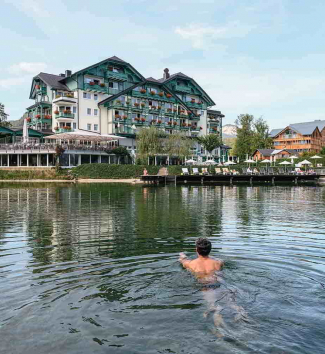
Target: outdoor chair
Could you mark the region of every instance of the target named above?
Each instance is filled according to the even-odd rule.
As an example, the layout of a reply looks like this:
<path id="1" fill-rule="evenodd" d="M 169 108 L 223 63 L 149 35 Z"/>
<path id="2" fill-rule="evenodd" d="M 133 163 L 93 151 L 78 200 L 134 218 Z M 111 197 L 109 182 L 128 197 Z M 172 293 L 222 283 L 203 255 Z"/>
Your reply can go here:
<path id="1" fill-rule="evenodd" d="M 270 175 L 276 174 L 274 172 L 274 168 L 271 167 L 270 166 L 268 171 Z"/>
<path id="2" fill-rule="evenodd" d="M 222 170 L 224 175 L 229 175 L 230 173 L 229 169 L 227 168 L 223 168 Z"/>
<path id="3" fill-rule="evenodd" d="M 189 175 L 189 173 L 188 168 L 182 168 L 182 172 L 181 175 Z"/>
<path id="4" fill-rule="evenodd" d="M 200 175 L 198 168 L 193 168 L 193 175 Z"/>
<path id="5" fill-rule="evenodd" d="M 205 175 L 209 175 L 208 169 L 206 168 L 202 168 L 202 174 Z"/>
<path id="6" fill-rule="evenodd" d="M 253 174 L 256 175 L 260 174 L 259 170 L 256 168 L 253 169 Z"/>
<path id="7" fill-rule="evenodd" d="M 238 175 L 240 173 L 236 170 L 234 169 L 230 171 L 232 172 L 231 173 L 234 175 Z"/>
<path id="8" fill-rule="evenodd" d="M 279 168 L 278 170 L 279 174 L 284 174 L 285 173 L 284 168 Z"/>
<path id="9" fill-rule="evenodd" d="M 218 174 L 216 175 L 221 174 L 222 174 L 222 172 L 220 168 L 215 168 L 215 174 Z"/>

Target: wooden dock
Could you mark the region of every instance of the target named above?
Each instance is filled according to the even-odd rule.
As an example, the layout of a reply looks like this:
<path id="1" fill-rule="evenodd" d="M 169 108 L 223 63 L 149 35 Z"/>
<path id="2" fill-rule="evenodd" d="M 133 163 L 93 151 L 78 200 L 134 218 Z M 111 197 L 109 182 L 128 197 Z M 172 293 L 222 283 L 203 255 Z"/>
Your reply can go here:
<path id="1" fill-rule="evenodd" d="M 223 184 L 236 184 L 241 183 L 252 184 L 257 183 L 259 184 L 264 183 L 273 185 L 277 183 L 289 183 L 295 185 L 309 183 L 318 183 L 325 178 L 325 176 L 319 175 L 304 175 L 282 174 L 277 175 L 184 175 L 172 176 L 168 175 L 164 176 L 158 175 L 151 175 L 141 176 L 142 181 L 147 184 L 165 184 L 169 183 L 180 184 L 214 184 L 218 183 Z"/>

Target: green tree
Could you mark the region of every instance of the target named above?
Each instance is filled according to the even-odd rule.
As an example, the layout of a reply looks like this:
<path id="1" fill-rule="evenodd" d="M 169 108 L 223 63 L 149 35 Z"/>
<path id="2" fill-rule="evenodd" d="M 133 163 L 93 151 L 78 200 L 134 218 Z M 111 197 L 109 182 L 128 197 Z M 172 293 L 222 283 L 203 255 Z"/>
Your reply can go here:
<path id="1" fill-rule="evenodd" d="M 238 116 L 238 117 L 235 123 L 237 127 L 237 137 L 235 145 L 234 154 L 241 159 L 245 159 L 247 155 L 251 155 L 253 152 L 253 138 L 254 134 L 253 129 L 254 116 L 247 114 L 242 114 Z"/>
<path id="2" fill-rule="evenodd" d="M 272 138 L 269 135 L 269 127 L 266 121 L 261 118 L 263 117 L 260 117 L 260 118 L 254 121 L 253 124 L 254 131 L 253 132 L 253 137 L 252 141 L 253 147 L 253 152 L 257 149 L 267 149 L 272 148 L 273 142 Z"/>
<path id="3" fill-rule="evenodd" d="M 169 156 L 176 156 L 181 158 L 184 157 L 189 156 L 191 153 L 191 149 L 193 146 L 193 140 L 192 140 L 184 134 L 179 132 L 178 132 L 167 136 L 164 142 L 164 152 Z"/>
<path id="4" fill-rule="evenodd" d="M 144 128 L 139 131 L 136 137 L 137 143 L 137 154 L 140 159 L 142 159 L 162 153 L 164 149 L 163 144 L 163 134 L 159 130 L 154 127 Z"/>
<path id="5" fill-rule="evenodd" d="M 205 149 L 206 150 L 211 154 L 213 150 L 217 148 L 222 145 L 222 141 L 219 135 L 213 134 L 209 134 L 209 135 L 198 137 L 197 140 Z"/>
<path id="6" fill-rule="evenodd" d="M 0 103 L 0 126 L 9 127 L 12 125 L 7 121 L 8 114 L 5 113 L 5 108 L 4 104 Z"/>

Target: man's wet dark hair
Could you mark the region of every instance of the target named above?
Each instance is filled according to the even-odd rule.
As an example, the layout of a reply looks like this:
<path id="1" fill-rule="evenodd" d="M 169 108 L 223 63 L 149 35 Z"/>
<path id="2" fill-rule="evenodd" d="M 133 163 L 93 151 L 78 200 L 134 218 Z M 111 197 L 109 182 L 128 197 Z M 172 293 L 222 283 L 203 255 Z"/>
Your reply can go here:
<path id="1" fill-rule="evenodd" d="M 206 238 L 198 238 L 196 241 L 196 246 L 198 254 L 204 257 L 208 256 L 211 250 L 212 246 L 210 241 Z"/>

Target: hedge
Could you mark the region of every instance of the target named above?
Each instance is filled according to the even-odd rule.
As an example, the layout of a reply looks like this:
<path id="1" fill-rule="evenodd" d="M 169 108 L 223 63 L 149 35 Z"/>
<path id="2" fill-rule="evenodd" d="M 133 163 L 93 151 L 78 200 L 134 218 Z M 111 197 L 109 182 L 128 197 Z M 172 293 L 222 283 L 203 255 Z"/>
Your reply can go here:
<path id="1" fill-rule="evenodd" d="M 58 172 L 54 169 L 42 170 L 4 170 L 0 169 L 0 180 L 31 180 L 35 179 L 48 180 L 56 179 L 59 180 L 69 179 L 68 171 L 64 170 Z"/>
<path id="2" fill-rule="evenodd" d="M 160 166 L 133 165 L 127 164 L 120 165 L 110 164 L 83 164 L 74 168 L 72 173 L 78 178 L 101 179 L 116 179 L 133 178 L 137 178 L 142 175 L 145 168 L 147 169 L 148 173 L 154 175 L 158 173 Z"/>

